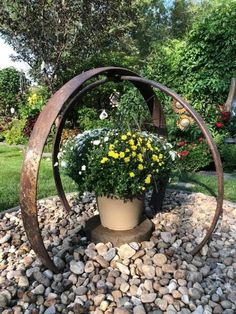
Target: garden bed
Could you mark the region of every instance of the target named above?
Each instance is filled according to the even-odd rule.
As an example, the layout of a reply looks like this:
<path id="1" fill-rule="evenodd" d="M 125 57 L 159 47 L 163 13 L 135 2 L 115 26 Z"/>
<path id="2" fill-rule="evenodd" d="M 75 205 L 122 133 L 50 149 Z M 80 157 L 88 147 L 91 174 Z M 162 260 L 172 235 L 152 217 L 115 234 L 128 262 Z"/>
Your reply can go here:
<path id="1" fill-rule="evenodd" d="M 60 202 L 56 197 L 39 201 L 39 220 L 45 245 L 54 257 L 54 261 L 58 267 L 62 269 L 62 273 L 55 275 L 44 267 L 31 249 L 24 233 L 20 211 L 2 214 L 1 224 L 0 279 L 1 290 L 0 295 L 0 305 L 3 314 L 16 313 L 52 313 L 137 313 L 167 313 L 171 314 L 178 313 L 235 313 L 236 291 L 236 253 L 235 249 L 236 233 L 236 203 L 224 201 L 224 214 L 210 242 L 194 258 L 189 254 L 193 247 L 200 241 L 209 225 L 215 210 L 215 199 L 200 193 L 188 193 L 168 191 L 164 206 L 165 211 L 156 215 L 152 220 L 156 227 L 150 241 L 125 245 L 118 249 L 109 244 L 99 244 L 89 243 L 84 233 L 84 224 L 96 211 L 95 198 L 91 195 L 84 196 L 83 202 L 78 203 L 74 197 L 70 196 L 71 211 L 66 217 Z"/>

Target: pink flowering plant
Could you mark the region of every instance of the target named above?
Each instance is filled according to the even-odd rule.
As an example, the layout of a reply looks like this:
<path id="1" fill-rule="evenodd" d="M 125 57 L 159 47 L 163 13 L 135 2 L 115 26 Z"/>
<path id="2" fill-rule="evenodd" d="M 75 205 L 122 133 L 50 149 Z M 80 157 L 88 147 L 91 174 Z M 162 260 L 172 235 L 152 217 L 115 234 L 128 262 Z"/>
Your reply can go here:
<path id="1" fill-rule="evenodd" d="M 115 196 L 123 198 L 130 198 L 144 194 L 148 190 L 152 189 L 154 184 L 158 189 L 159 180 L 168 174 L 176 158 L 176 154 L 173 150 L 172 145 L 163 138 L 155 134 L 144 131 L 131 130 L 125 132 L 120 130 L 103 128 L 87 131 L 67 141 L 59 154 L 59 158 L 60 164 L 66 174 L 76 182 L 80 193 L 87 192 L 94 192 L 98 196 Z"/>

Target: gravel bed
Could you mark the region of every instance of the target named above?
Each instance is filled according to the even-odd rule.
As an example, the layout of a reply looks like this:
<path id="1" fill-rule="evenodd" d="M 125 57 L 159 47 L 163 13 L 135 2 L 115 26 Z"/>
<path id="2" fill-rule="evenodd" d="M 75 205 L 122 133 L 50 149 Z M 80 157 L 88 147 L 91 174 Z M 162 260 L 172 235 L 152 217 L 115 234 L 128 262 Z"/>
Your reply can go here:
<path id="1" fill-rule="evenodd" d="M 236 313 L 236 204 L 224 201 L 224 213 L 210 242 L 194 258 L 189 253 L 204 235 L 212 219 L 215 209 L 215 199 L 200 193 L 188 193 L 173 191 L 168 191 L 165 198 L 164 211 L 155 215 L 153 221 L 156 227 L 149 242 L 123 244 L 120 248 L 113 247 L 111 243 L 101 243 L 95 244 L 88 241 L 84 233 L 84 226 L 87 219 L 97 213 L 95 198 L 91 195 L 85 195 L 82 201 L 78 202 L 74 196 L 69 196 L 72 211 L 66 215 L 58 198 L 45 199 L 38 202 L 39 220 L 46 248 L 53 257 L 55 263 L 61 270 L 61 274 L 54 274 L 43 266 L 30 247 L 23 228 L 20 211 L 3 214 L 0 221 L 0 314 L 19 314 L 92 313 L 100 314 L 105 313 L 124 314 L 128 313 L 141 314 L 146 313 L 159 314 L 163 313 L 172 314 L 178 313 L 183 314 L 193 313 L 198 314 L 220 313 L 231 314 Z"/>

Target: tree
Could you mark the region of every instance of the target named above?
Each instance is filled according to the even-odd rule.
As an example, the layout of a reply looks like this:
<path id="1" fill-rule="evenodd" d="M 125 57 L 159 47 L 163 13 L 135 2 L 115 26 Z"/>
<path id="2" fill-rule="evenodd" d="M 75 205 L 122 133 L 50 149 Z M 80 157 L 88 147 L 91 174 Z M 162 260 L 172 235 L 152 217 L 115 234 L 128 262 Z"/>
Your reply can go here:
<path id="1" fill-rule="evenodd" d="M 101 54 L 103 63 L 105 54 L 108 61 L 111 52 L 122 52 L 131 55 L 136 53 L 133 48 L 132 39 L 129 32 L 131 26 L 128 22 L 134 18 L 134 10 L 131 4 L 132 0 L 125 1 L 115 0 L 94 0 L 90 1 L 86 0 L 47 0 L 43 1 L 23 0 L 13 2 L 9 0 L 3 0 L 0 9 L 0 25 L 1 32 L 4 38 L 14 49 L 17 53 L 16 59 L 22 60 L 28 63 L 31 68 L 31 75 L 38 81 L 45 81 L 52 91 L 76 74 L 80 70 L 85 70 L 83 66 L 85 59 L 88 63 L 90 59 L 96 60 L 98 64 Z"/>
<path id="2" fill-rule="evenodd" d="M 227 96 L 231 79 L 236 76 L 236 2 L 232 0 L 226 2 L 222 0 L 205 2 L 200 6 L 192 26 L 184 40 L 171 40 L 167 41 L 162 45 L 157 45 L 150 55 L 148 63 L 148 71 L 152 74 L 154 78 L 174 89 L 185 97 L 198 108 L 207 106 L 211 104 L 223 104 Z"/>
<path id="3" fill-rule="evenodd" d="M 192 15 L 191 8 L 192 4 L 191 1 L 187 0 L 175 0 L 173 3 L 172 7 L 170 9 L 170 25 L 172 37 L 177 38 L 182 38 L 186 33 L 192 22 Z"/>
<path id="4" fill-rule="evenodd" d="M 0 115 L 6 115 L 10 114 L 10 110 L 12 107 L 16 111 L 17 111 L 22 99 L 23 94 L 27 86 L 27 82 L 24 73 L 19 71 L 12 67 L 11 67 L 0 70 Z"/>
<path id="5" fill-rule="evenodd" d="M 140 53 L 140 57 L 144 59 L 148 55 L 153 44 L 157 42 L 160 42 L 166 39 L 169 33 L 168 28 L 168 10 L 166 6 L 164 0 L 140 0 L 135 2 L 136 15 L 137 17 L 133 24 L 132 36 Z"/>

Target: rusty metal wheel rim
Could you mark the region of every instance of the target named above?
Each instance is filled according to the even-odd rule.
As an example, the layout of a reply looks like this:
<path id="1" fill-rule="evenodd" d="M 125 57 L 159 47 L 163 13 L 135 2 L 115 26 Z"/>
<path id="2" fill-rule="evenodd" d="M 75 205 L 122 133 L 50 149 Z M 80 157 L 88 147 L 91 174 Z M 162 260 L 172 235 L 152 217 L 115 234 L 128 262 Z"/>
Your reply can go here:
<path id="1" fill-rule="evenodd" d="M 59 271 L 50 257 L 44 245 L 39 226 L 37 215 L 37 181 L 40 162 L 44 146 L 51 128 L 55 120 L 61 112 L 65 103 L 74 98 L 81 90 L 82 85 L 89 80 L 99 75 L 107 75 L 108 78 L 124 80 L 128 80 L 134 84 L 136 88 L 147 85 L 146 89 L 152 90 L 153 87 L 158 89 L 180 102 L 194 119 L 200 127 L 210 149 L 216 166 L 218 186 L 218 190 L 217 205 L 214 217 L 211 226 L 201 243 L 193 250 L 192 254 L 197 253 L 209 239 L 214 230 L 219 217 L 222 211 L 223 197 L 223 170 L 219 154 L 212 138 L 206 126 L 204 121 L 196 111 L 185 101 L 177 94 L 166 87 L 154 81 L 148 80 L 140 77 L 135 73 L 126 69 L 113 67 L 95 69 L 82 73 L 71 80 L 56 92 L 50 99 L 38 118 L 30 138 L 28 146 L 23 164 L 20 185 L 20 200 L 23 222 L 29 241 L 36 254 L 40 257 L 45 266 L 55 272 Z M 161 106 L 160 109 L 160 115 L 163 115 Z M 59 139 L 60 135 L 55 141 Z"/>

